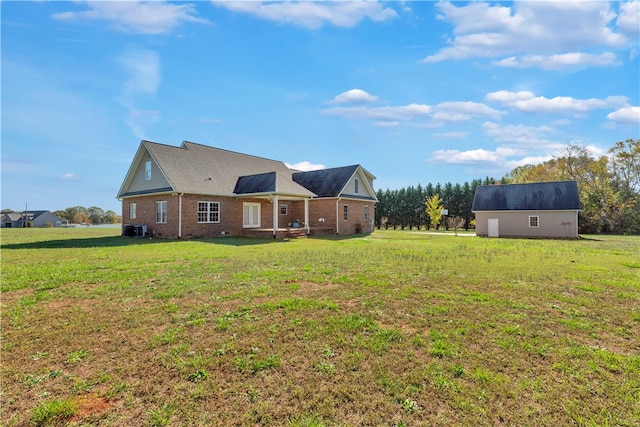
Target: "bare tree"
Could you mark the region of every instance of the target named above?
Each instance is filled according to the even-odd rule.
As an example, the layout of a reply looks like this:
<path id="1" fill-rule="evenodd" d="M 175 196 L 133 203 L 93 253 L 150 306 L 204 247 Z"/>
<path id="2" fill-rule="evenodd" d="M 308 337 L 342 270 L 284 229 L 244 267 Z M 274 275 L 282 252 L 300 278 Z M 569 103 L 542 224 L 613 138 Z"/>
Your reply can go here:
<path id="1" fill-rule="evenodd" d="M 447 224 L 448 228 L 453 228 L 456 236 L 457 236 L 457 230 L 460 228 L 464 227 L 465 223 L 465 219 L 457 216 L 450 216 L 446 217 L 446 219 Z"/>

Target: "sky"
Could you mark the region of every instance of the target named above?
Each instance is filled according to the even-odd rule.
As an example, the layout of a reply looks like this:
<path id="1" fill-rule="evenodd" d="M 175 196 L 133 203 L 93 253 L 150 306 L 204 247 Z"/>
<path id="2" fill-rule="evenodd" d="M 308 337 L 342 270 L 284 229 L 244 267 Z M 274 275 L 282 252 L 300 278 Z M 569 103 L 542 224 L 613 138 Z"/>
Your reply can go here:
<path id="1" fill-rule="evenodd" d="M 618 141 L 640 138 L 640 1 L 434 2 L 327 1 L 226 2 L 210 1 L 172 2 L 168 1 L 1 1 L 1 208 L 61 210 L 72 206 L 95 206 L 121 214 L 121 202 L 115 198 L 142 139 L 177 146 L 184 140 L 282 161 L 301 170 L 359 164 L 375 176 L 374 189 L 397 189 L 431 183 L 462 183 L 489 176 L 500 178 L 522 164 L 536 164 L 561 155 L 568 145 L 586 146 L 599 157 Z"/>

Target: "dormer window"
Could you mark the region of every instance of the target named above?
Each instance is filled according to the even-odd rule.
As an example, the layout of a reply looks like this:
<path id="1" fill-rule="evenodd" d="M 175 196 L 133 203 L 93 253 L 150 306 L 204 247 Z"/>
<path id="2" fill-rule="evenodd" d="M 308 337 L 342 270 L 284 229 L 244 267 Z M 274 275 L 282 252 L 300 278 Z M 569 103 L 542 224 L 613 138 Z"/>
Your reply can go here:
<path id="1" fill-rule="evenodd" d="M 151 161 L 149 160 L 145 162 L 145 180 L 151 180 Z"/>
<path id="2" fill-rule="evenodd" d="M 359 180 L 360 179 L 356 178 L 354 180 L 354 190 L 355 194 L 358 194 L 359 192 Z"/>

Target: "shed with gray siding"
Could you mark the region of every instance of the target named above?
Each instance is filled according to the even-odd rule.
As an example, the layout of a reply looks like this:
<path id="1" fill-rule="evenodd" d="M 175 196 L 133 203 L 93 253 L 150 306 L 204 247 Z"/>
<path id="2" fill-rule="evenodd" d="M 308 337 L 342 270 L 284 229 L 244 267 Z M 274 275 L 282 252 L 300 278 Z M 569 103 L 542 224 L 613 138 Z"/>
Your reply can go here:
<path id="1" fill-rule="evenodd" d="M 541 182 L 521 184 L 493 185 L 484 185 L 476 187 L 472 208 L 476 216 L 476 232 L 477 236 L 494 237 L 560 238 L 573 239 L 578 238 L 578 214 L 580 207 L 578 188 L 576 181 L 560 181 L 556 182 Z"/>

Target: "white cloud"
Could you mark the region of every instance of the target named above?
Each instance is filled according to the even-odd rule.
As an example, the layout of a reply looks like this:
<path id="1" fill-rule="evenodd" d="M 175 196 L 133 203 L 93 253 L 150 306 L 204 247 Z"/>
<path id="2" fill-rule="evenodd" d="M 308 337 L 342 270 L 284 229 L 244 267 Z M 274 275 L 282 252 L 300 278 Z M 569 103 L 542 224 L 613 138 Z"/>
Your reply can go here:
<path id="1" fill-rule="evenodd" d="M 154 126 L 160 119 L 160 112 L 156 110 L 139 110 L 134 108 L 130 108 L 126 123 L 136 137 L 140 139 L 144 139 L 148 138 L 147 128 Z"/>
<path id="2" fill-rule="evenodd" d="M 155 94 L 161 82 L 160 67 L 160 61 L 158 53 L 154 51 L 145 49 L 129 49 L 118 58 L 118 61 L 128 74 L 128 78 L 123 89 L 125 94 L 128 96 L 141 93 L 150 94 Z"/>
<path id="3" fill-rule="evenodd" d="M 487 117 L 498 118 L 505 113 L 489 107 L 483 103 L 455 101 L 453 102 L 446 102 L 438 104 L 434 107 L 434 112 L 433 117 L 436 121 L 457 122 L 471 120 L 469 119 L 480 117 Z"/>
<path id="4" fill-rule="evenodd" d="M 637 35 L 640 31 L 640 0 L 636 0 L 634 1 L 620 2 L 620 10 L 617 19 L 617 24 L 620 29 L 633 35 Z"/>
<path id="5" fill-rule="evenodd" d="M 387 128 L 392 127 L 396 127 L 400 125 L 400 122 L 396 121 L 378 121 L 374 122 L 374 124 L 375 127 Z"/>
<path id="6" fill-rule="evenodd" d="M 437 3 L 440 12 L 439 19 L 454 24 L 453 39 L 448 40 L 450 45 L 425 58 L 424 62 L 437 62 L 445 60 L 457 60 L 478 57 L 498 57 L 506 55 L 517 56 L 526 53 L 524 58 L 535 55 L 549 56 L 561 52 L 576 52 L 603 47 L 612 48 L 622 47 L 629 42 L 624 35 L 613 31 L 610 24 L 616 16 L 609 2 L 598 1 L 514 2 L 513 7 L 494 5 L 483 2 L 474 2 L 458 6 L 448 1 Z M 589 56 L 577 59 L 592 60 Z M 562 62 L 555 62 L 558 67 Z"/>
<path id="7" fill-rule="evenodd" d="M 466 139 L 469 133 L 465 132 L 461 132 L 451 131 L 452 132 L 447 132 L 437 133 L 432 136 L 434 136 L 439 138 L 450 139 Z"/>
<path id="8" fill-rule="evenodd" d="M 521 69 L 537 67 L 546 70 L 556 70 L 570 68 L 581 68 L 589 66 L 605 66 L 618 64 L 615 54 L 610 52 L 602 53 L 598 55 L 576 52 L 578 53 L 570 53 L 551 55 L 534 55 L 518 57 L 514 56 L 497 61 L 492 62 L 493 65 L 504 67 Z"/>
<path id="9" fill-rule="evenodd" d="M 441 126 L 447 122 L 457 122 L 466 121 L 480 117 L 490 117 L 498 120 L 505 113 L 494 109 L 482 103 L 457 101 L 441 103 L 433 107 L 428 105 L 414 103 L 403 106 L 390 106 L 376 107 L 364 105 L 329 108 L 321 111 L 327 115 L 332 115 L 355 119 L 370 119 L 375 120 L 374 125 L 378 127 L 388 127 L 397 126 L 401 123 L 411 122 L 419 119 L 422 124 L 427 124 L 431 126 Z M 358 89 L 354 89 L 343 93 L 335 97 L 331 102 L 335 104 L 350 103 L 369 103 L 374 101 L 378 98 Z"/>
<path id="10" fill-rule="evenodd" d="M 335 104 L 354 103 L 372 103 L 377 101 L 378 97 L 371 95 L 365 91 L 360 89 L 352 89 L 342 93 L 336 96 L 331 102 Z"/>
<path id="11" fill-rule="evenodd" d="M 517 167 L 529 164 L 539 164 L 554 158 L 551 154 L 539 156 L 525 155 L 517 151 L 504 147 L 498 147 L 495 151 L 480 149 L 476 149 L 463 151 L 457 150 L 439 150 L 431 154 L 430 162 L 435 163 L 455 165 L 466 165 L 472 167 L 476 172 L 487 173 L 505 174 Z"/>
<path id="12" fill-rule="evenodd" d="M 492 122 L 485 122 L 482 126 L 484 134 L 496 142 L 508 144 L 510 146 L 517 146 L 520 150 L 545 149 L 550 151 L 554 151 L 565 146 L 562 142 L 549 139 L 545 136 L 555 133 L 554 129 L 548 126 L 543 126 L 535 127 L 520 125 L 506 125 L 502 126 Z"/>
<path id="13" fill-rule="evenodd" d="M 630 107 L 624 107 L 617 110 L 607 115 L 608 119 L 616 122 L 634 124 L 640 124 L 640 107 L 636 106 Z"/>
<path id="14" fill-rule="evenodd" d="M 62 21 L 72 21 L 95 20 L 109 22 L 116 30 L 125 32 L 149 34 L 166 34 L 184 22 L 208 23 L 208 21 L 198 17 L 194 6 L 190 4 L 174 4 L 163 1 L 139 1 L 129 0 L 127 1 L 85 1 L 81 3 L 87 6 L 88 10 L 77 12 L 65 12 L 53 14 L 52 18 Z"/>
<path id="15" fill-rule="evenodd" d="M 234 11 L 253 15 L 263 19 L 291 24 L 311 29 L 317 29 L 327 24 L 342 27 L 353 27 L 363 20 L 368 19 L 377 22 L 395 18 L 397 14 L 395 10 L 385 6 L 381 3 L 376 1 L 331 1 L 321 2 L 299 1 L 266 2 L 254 1 L 212 1 L 213 4 Z"/>
<path id="16" fill-rule="evenodd" d="M 427 105 L 413 103 L 405 106 L 371 107 L 338 107 L 326 109 L 322 111 L 324 114 L 341 116 L 349 118 L 363 118 L 384 121 L 410 121 L 422 117 L 427 117 L 433 109 Z"/>
<path id="17" fill-rule="evenodd" d="M 129 115 L 126 122 L 136 137 L 143 138 L 147 137 L 145 129 L 157 123 L 161 114 L 155 110 L 141 108 L 137 106 L 144 101 L 144 97 L 155 97 L 161 82 L 161 68 L 159 56 L 155 51 L 144 49 L 129 49 L 117 59 L 127 76 L 120 95 L 117 101 L 129 110 Z"/>
<path id="18" fill-rule="evenodd" d="M 507 125 L 503 126 L 490 122 L 485 122 L 482 127 L 484 133 L 488 138 L 501 145 L 494 150 L 481 148 L 466 150 L 451 149 L 447 150 L 440 150 L 433 152 L 430 158 L 430 162 L 437 163 L 472 166 L 476 169 L 491 173 L 506 173 L 519 166 L 527 164 L 537 164 L 553 158 L 554 154 L 560 153 L 567 145 L 563 142 L 548 139 L 547 135 L 552 134 L 556 131 L 548 126 L 533 127 L 521 125 Z"/>
<path id="19" fill-rule="evenodd" d="M 508 157 L 519 154 L 517 151 L 506 147 L 499 147 L 494 151 L 479 149 L 463 151 L 452 149 L 454 150 L 439 150 L 434 152 L 431 157 L 432 162 L 451 164 L 465 164 L 488 163 L 498 164 L 504 162 Z"/>
<path id="20" fill-rule="evenodd" d="M 66 173 L 62 175 L 59 177 L 63 180 L 68 181 L 77 181 L 78 179 L 78 177 L 73 173 Z"/>
<path id="21" fill-rule="evenodd" d="M 308 161 L 303 161 L 294 164 L 290 164 L 285 162 L 285 165 L 290 169 L 301 171 L 306 171 L 321 170 L 326 168 L 325 165 L 319 164 L 314 164 Z"/>
<path id="22" fill-rule="evenodd" d="M 597 98 L 579 99 L 571 97 L 561 96 L 550 98 L 539 96 L 527 91 L 513 92 L 503 90 L 487 94 L 485 99 L 490 102 L 496 102 L 516 109 L 520 111 L 540 113 L 563 113 L 577 115 L 583 114 L 595 109 L 614 108 L 624 106 L 628 102 L 628 98 L 624 96 L 611 96 L 601 99 Z"/>

